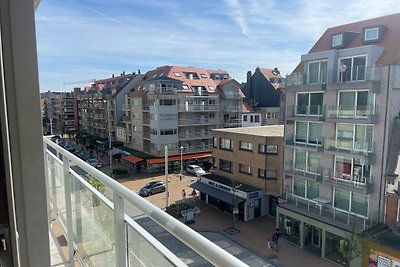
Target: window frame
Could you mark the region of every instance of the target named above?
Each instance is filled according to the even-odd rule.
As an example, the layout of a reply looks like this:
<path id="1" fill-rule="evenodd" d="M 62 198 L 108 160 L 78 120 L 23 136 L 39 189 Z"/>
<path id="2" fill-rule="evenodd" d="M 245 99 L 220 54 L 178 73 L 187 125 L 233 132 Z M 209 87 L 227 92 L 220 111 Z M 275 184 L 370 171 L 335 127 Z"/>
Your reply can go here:
<path id="1" fill-rule="evenodd" d="M 240 162 L 239 167 L 239 172 L 242 173 L 249 175 L 252 175 L 252 168 L 251 166 L 246 164 L 241 164 Z"/>
<path id="2" fill-rule="evenodd" d="M 219 159 L 219 170 L 231 173 L 233 172 L 233 165 L 232 161 L 225 160 L 223 159 Z M 228 164 L 229 166 L 229 168 L 225 168 L 221 167 L 224 165 L 220 163 L 224 162 Z"/>
<path id="3" fill-rule="evenodd" d="M 219 143 L 219 148 L 222 150 L 232 151 L 233 143 L 234 142 L 230 139 L 220 138 Z M 223 142 L 227 142 L 225 141 L 229 141 L 229 148 L 226 148 L 224 144 L 223 146 Z"/>
<path id="4" fill-rule="evenodd" d="M 365 28 L 364 31 L 364 38 L 363 40 L 367 42 L 372 41 L 379 40 L 380 34 L 380 28 L 378 27 L 372 27 L 370 28 Z M 376 31 L 376 37 L 372 38 L 367 38 L 367 33 L 372 31 Z"/>
<path id="5" fill-rule="evenodd" d="M 343 33 L 338 33 L 340 34 L 336 34 L 332 35 L 331 41 L 331 45 L 333 48 L 342 46 L 343 44 Z M 335 40 L 338 38 L 340 38 L 340 43 L 336 43 Z"/>
<path id="6" fill-rule="evenodd" d="M 252 142 L 244 141 L 240 141 L 239 144 L 239 149 L 241 150 L 248 151 L 252 152 L 253 150 L 253 146 Z"/>

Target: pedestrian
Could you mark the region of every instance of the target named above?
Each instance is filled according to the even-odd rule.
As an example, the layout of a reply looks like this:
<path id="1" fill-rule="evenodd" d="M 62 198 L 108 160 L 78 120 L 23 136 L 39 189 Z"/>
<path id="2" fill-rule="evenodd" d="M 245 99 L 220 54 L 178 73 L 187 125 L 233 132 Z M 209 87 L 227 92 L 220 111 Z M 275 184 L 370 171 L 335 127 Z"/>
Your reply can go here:
<path id="1" fill-rule="evenodd" d="M 274 248 L 275 248 L 275 252 L 278 252 L 277 246 L 278 248 L 278 243 L 280 236 L 279 230 L 277 227 L 272 237 L 272 240 Z"/>
<path id="2" fill-rule="evenodd" d="M 197 196 L 197 193 L 195 189 L 193 189 L 191 194 L 193 198 L 194 197 Z"/>
<path id="3" fill-rule="evenodd" d="M 184 188 L 182 191 L 182 198 L 185 199 L 186 197 L 186 192 Z"/>

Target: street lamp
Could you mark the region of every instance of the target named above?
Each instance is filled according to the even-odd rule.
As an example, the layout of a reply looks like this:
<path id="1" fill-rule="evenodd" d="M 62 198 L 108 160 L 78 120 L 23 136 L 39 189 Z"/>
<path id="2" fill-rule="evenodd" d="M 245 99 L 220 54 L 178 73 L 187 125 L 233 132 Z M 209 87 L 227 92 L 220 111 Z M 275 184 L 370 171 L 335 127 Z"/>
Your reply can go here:
<path id="1" fill-rule="evenodd" d="M 180 162 L 181 160 L 180 165 L 180 179 L 182 178 L 183 168 L 183 151 L 184 147 L 182 146 L 180 146 Z"/>

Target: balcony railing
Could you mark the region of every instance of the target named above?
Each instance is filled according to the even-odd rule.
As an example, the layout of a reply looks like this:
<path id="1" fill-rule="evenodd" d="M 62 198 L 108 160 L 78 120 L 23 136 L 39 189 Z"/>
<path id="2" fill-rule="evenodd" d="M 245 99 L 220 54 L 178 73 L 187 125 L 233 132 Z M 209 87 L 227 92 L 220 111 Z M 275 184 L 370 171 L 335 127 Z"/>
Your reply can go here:
<path id="1" fill-rule="evenodd" d="M 196 118 L 194 119 L 179 119 L 179 125 L 193 125 L 210 124 L 216 124 L 218 123 L 218 119 L 200 118 Z"/>
<path id="2" fill-rule="evenodd" d="M 218 106 L 220 105 L 203 105 L 199 104 L 191 105 L 180 104 L 179 107 L 179 111 L 181 112 L 185 112 L 185 111 L 189 112 L 202 111 L 218 111 L 220 107 Z"/>
<path id="3" fill-rule="evenodd" d="M 356 66 L 348 66 L 345 72 L 340 72 L 338 68 L 333 69 L 329 69 L 326 76 L 322 76 L 318 77 L 314 80 L 307 77 L 307 73 L 292 73 L 286 77 L 286 87 L 296 86 L 311 85 L 330 84 L 348 82 L 374 81 L 380 81 L 381 77 L 381 72 L 382 68 L 373 66 L 374 67 Z"/>
<path id="4" fill-rule="evenodd" d="M 288 161 L 286 162 L 285 163 L 285 172 L 290 175 L 297 176 L 314 180 L 315 181 L 319 182 L 323 180 L 323 175 L 324 171 L 323 167 L 319 166 L 318 167 L 300 166 L 295 165 L 293 161 Z"/>
<path id="5" fill-rule="evenodd" d="M 374 144 L 371 140 L 371 142 L 363 141 L 355 141 L 351 139 L 347 139 L 343 138 L 341 139 L 328 139 L 326 140 L 325 149 L 329 150 L 334 151 L 351 154 L 363 154 L 367 155 L 373 153 Z"/>
<path id="6" fill-rule="evenodd" d="M 327 183 L 333 186 L 342 188 L 350 190 L 355 189 L 361 190 L 364 194 L 368 194 L 371 186 L 370 182 L 371 178 L 360 175 L 352 174 L 346 174 L 342 172 L 337 171 L 336 175 L 327 171 L 327 172 L 324 173 L 323 178 L 324 183 Z"/>
<path id="7" fill-rule="evenodd" d="M 196 139 L 207 138 L 211 138 L 212 136 L 211 132 L 192 132 L 188 133 L 182 132 L 184 133 L 179 133 L 179 139 Z"/>
<path id="8" fill-rule="evenodd" d="M 287 117 L 291 117 L 308 118 L 321 119 L 325 117 L 325 106 L 323 105 L 288 105 L 287 108 L 286 115 Z"/>
<path id="9" fill-rule="evenodd" d="M 143 134 L 143 138 L 146 139 L 150 140 L 151 138 L 151 134 L 147 132 L 144 132 Z"/>
<path id="10" fill-rule="evenodd" d="M 306 198 L 295 195 L 288 191 L 285 195 L 285 203 L 281 204 L 280 207 L 298 212 L 321 221 L 352 231 L 361 232 L 377 224 L 378 222 L 378 218 L 377 214 L 360 215 L 354 212 L 341 210 L 333 205 L 332 204 L 330 199 L 326 199 L 322 197 L 318 197 L 311 199 Z"/>
<path id="11" fill-rule="evenodd" d="M 48 207 L 52 215 L 58 220 L 67 242 L 67 257 L 71 263 L 76 257 L 82 266 L 151 266 L 188 266 L 162 244 L 125 213 L 125 202 L 130 204 L 201 256 L 214 266 L 248 266 L 237 258 L 174 218 L 108 176 L 78 158 L 44 137 L 44 150 L 46 177 L 48 188 Z M 98 185 L 99 181 L 106 186 L 107 198 L 92 185 Z M 94 178 L 98 179 L 96 183 L 92 182 Z"/>
<path id="12" fill-rule="evenodd" d="M 346 106 L 340 105 L 338 106 L 328 106 L 327 111 L 327 119 L 340 120 L 368 120 L 370 121 L 374 120 L 377 116 L 377 109 L 374 105 L 370 105 Z"/>
<path id="13" fill-rule="evenodd" d="M 239 106 L 224 106 L 223 109 L 224 112 L 239 112 L 241 109 L 241 107 Z"/>
<path id="14" fill-rule="evenodd" d="M 321 137 L 318 139 L 316 139 L 312 140 L 310 136 L 306 141 L 307 137 L 298 136 L 294 135 L 290 135 L 286 137 L 286 145 L 291 146 L 298 147 L 302 147 L 312 149 L 314 150 L 321 151 L 323 150 L 323 138 Z"/>

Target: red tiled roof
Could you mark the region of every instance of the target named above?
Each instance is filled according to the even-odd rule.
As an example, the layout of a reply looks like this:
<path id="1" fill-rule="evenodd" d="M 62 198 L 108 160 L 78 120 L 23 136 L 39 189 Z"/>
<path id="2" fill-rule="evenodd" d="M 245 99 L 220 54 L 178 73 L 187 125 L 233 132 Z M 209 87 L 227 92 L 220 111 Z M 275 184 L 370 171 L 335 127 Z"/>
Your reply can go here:
<path id="1" fill-rule="evenodd" d="M 126 156 L 122 157 L 122 159 L 128 161 L 132 163 L 136 163 L 145 160 L 141 158 L 133 155 L 128 155 L 130 156 Z"/>
<path id="2" fill-rule="evenodd" d="M 193 159 L 197 159 L 201 158 L 210 157 L 212 156 L 212 154 L 207 152 L 202 152 L 204 153 L 188 154 L 182 155 L 182 159 L 184 160 Z M 163 157 L 159 158 L 156 158 L 146 159 L 147 163 L 152 164 L 162 163 L 165 162 L 165 158 Z M 181 156 L 179 155 L 175 156 L 169 156 L 168 158 L 168 162 L 180 161 L 181 160 Z"/>
<path id="3" fill-rule="evenodd" d="M 353 40 L 345 47 L 342 49 L 364 46 L 362 33 L 364 28 L 382 25 L 386 26 L 386 30 L 381 41 L 370 43 L 372 44 L 381 46 L 385 48 L 384 52 L 376 62 L 377 65 L 393 65 L 400 64 L 400 13 L 380 17 L 361 21 L 335 27 L 329 28 L 324 33 L 311 49 L 308 53 L 313 53 L 322 51 L 331 50 L 331 41 L 332 35 L 343 32 L 353 32 L 357 33 Z M 303 65 L 302 63 L 297 66 L 293 72 L 299 72 L 303 71 Z"/>
<path id="4" fill-rule="evenodd" d="M 284 78 L 282 79 L 286 78 L 280 74 L 276 75 L 273 72 L 274 69 L 264 68 L 259 68 L 260 71 L 267 80 L 270 81 L 271 78 Z M 270 84 L 276 88 L 274 89 L 283 89 L 285 88 L 285 84 L 284 82 L 282 83 L 272 83 Z"/>

